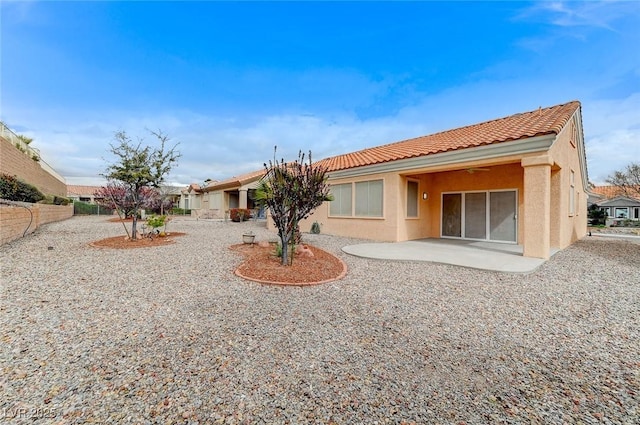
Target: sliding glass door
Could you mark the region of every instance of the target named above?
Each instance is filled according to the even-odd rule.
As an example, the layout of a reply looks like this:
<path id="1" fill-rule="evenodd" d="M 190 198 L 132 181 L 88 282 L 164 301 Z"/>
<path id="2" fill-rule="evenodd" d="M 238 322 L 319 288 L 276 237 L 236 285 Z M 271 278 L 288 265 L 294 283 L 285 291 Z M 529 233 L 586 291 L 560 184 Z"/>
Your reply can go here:
<path id="1" fill-rule="evenodd" d="M 442 195 L 442 228 L 441 237 L 510 242 L 517 242 L 517 193 L 514 189 L 506 191 L 493 191 L 446 193 Z"/>
<path id="2" fill-rule="evenodd" d="M 516 242 L 517 227 L 516 226 L 516 191 L 501 191 L 499 192 L 490 192 L 490 240 L 512 242 Z"/>

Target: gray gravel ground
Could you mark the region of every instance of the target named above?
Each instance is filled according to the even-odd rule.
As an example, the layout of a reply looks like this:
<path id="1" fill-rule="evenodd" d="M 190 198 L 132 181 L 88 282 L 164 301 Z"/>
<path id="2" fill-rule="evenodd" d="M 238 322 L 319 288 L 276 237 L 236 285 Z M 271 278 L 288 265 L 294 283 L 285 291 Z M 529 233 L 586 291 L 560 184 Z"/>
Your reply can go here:
<path id="1" fill-rule="evenodd" d="M 121 224 L 106 222 L 105 217 L 79 217 L 45 226 L 34 234 L 0 247 L 1 285 L 0 420 L 8 423 L 273 424 L 464 424 L 506 423 L 577 424 L 640 424 L 640 242 L 589 237 L 560 252 L 538 270 L 528 275 L 503 274 L 428 263 L 370 260 L 344 255 L 339 249 L 358 240 L 320 235 L 304 235 L 306 241 L 341 257 L 350 269 L 343 280 L 315 287 L 273 287 L 242 280 L 232 272 L 242 259 L 226 247 L 241 241 L 242 231 L 251 228 L 262 239 L 275 239 L 260 222 L 229 223 L 178 218 L 170 223 L 169 230 L 189 233 L 172 246 L 133 250 L 107 250 L 88 247 L 93 240 L 124 233 Z"/>

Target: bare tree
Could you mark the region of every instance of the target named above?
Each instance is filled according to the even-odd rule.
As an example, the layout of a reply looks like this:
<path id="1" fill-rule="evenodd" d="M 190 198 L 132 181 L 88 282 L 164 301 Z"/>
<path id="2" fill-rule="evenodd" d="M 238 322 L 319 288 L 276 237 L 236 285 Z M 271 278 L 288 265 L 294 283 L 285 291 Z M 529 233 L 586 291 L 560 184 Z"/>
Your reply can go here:
<path id="1" fill-rule="evenodd" d="M 628 165 L 624 171 L 616 171 L 610 176 L 606 180 L 609 184 L 617 187 L 620 193 L 627 197 L 640 199 L 640 163 L 633 163 L 633 162 Z"/>

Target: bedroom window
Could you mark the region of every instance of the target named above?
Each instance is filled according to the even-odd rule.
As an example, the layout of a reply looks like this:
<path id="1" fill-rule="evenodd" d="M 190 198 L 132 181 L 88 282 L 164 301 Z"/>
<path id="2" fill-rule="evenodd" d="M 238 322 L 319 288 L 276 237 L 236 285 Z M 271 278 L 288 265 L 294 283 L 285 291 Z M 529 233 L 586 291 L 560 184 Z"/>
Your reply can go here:
<path id="1" fill-rule="evenodd" d="M 344 184 L 331 185 L 330 190 L 334 198 L 330 203 L 330 216 L 352 216 L 352 183 L 348 183 Z"/>
<path id="2" fill-rule="evenodd" d="M 418 218 L 418 200 L 419 192 L 418 194 L 419 185 L 417 181 L 409 180 L 407 182 L 407 217 L 412 218 Z"/>
<path id="3" fill-rule="evenodd" d="M 335 199 L 330 203 L 329 215 L 335 217 L 382 217 L 383 205 L 383 180 L 374 180 L 361 182 L 331 185 L 331 193 Z"/>
<path id="4" fill-rule="evenodd" d="M 355 216 L 360 217 L 382 217 L 383 209 L 383 180 L 374 180 L 370 181 L 360 182 L 355 183 Z"/>

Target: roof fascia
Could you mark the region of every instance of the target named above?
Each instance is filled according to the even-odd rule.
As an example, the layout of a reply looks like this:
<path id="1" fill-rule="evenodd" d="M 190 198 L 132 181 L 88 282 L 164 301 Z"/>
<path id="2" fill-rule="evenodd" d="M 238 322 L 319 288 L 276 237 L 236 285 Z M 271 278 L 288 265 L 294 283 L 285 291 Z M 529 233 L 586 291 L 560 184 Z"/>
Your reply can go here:
<path id="1" fill-rule="evenodd" d="M 554 133 L 525 139 L 451 151 L 382 163 L 336 171 L 328 173 L 330 179 L 346 178 L 374 174 L 394 172 L 402 172 L 416 169 L 447 165 L 453 165 L 457 163 L 498 158 L 508 156 L 547 151 L 557 137 Z"/>
<path id="2" fill-rule="evenodd" d="M 236 180 L 233 181 L 223 182 L 220 184 L 210 186 L 206 188 L 205 192 L 213 192 L 232 188 L 236 189 L 240 187 L 241 185 L 240 181 Z"/>
<path id="3" fill-rule="evenodd" d="M 620 196 L 615 198 L 604 201 L 598 204 L 600 206 L 627 207 L 631 206 L 633 207 L 640 206 L 640 200 L 635 199 L 623 196 Z"/>
<path id="4" fill-rule="evenodd" d="M 584 140 L 583 127 L 581 112 L 581 107 L 578 107 L 575 112 L 571 119 L 567 122 L 569 123 L 573 120 L 574 124 L 575 123 L 578 140 L 576 142 L 581 170 L 582 180 L 583 187 L 588 194 L 592 194 L 589 188 L 588 170 L 587 167 L 586 152 Z M 565 128 L 567 127 L 565 124 Z"/>

